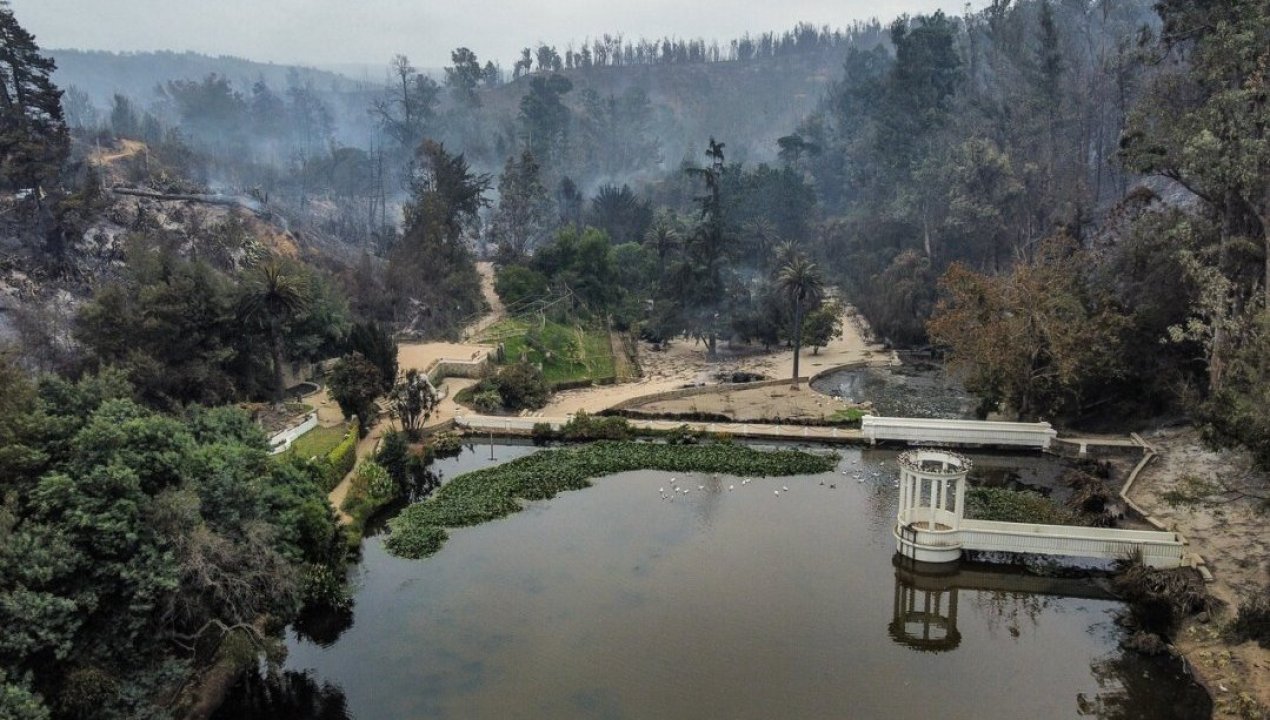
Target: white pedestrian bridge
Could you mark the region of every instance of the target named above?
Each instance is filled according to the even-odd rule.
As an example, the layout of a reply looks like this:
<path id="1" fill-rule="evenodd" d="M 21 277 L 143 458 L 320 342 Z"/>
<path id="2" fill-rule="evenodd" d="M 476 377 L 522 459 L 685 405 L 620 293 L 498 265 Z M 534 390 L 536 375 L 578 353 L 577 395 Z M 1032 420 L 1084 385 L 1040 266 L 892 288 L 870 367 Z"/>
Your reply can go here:
<path id="1" fill-rule="evenodd" d="M 903 452 L 898 458 L 901 470 L 899 507 L 894 531 L 899 555 L 921 562 L 944 563 L 957 561 L 965 550 L 1022 553 L 1115 560 L 1139 553 L 1145 565 L 1157 568 L 1175 568 L 1183 564 L 1186 541 L 1179 533 L 1075 526 L 1004 522 L 966 519 L 964 515 L 966 479 L 972 464 L 968 458 L 946 450 L 920 448 Z"/>

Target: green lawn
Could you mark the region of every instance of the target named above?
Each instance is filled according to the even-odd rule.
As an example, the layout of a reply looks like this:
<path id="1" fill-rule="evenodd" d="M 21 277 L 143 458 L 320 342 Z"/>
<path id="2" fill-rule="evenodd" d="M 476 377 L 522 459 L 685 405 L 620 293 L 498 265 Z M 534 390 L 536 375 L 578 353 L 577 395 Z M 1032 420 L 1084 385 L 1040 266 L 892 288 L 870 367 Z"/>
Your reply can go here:
<path id="1" fill-rule="evenodd" d="M 348 430 L 347 423 L 332 427 L 318 426 L 296 439 L 289 450 L 283 455 L 290 455 L 300 458 L 307 459 L 315 456 L 320 457 L 324 456 L 336 447 L 345 436 Z"/>
<path id="2" fill-rule="evenodd" d="M 544 375 L 549 383 L 556 383 L 613 377 L 615 370 L 608 334 L 604 331 L 588 330 L 578 326 L 549 322 L 543 327 L 539 323 L 518 319 L 507 319 L 486 330 L 483 340 L 504 343 L 506 363 L 518 362 L 523 353 L 530 363 L 542 365 Z"/>

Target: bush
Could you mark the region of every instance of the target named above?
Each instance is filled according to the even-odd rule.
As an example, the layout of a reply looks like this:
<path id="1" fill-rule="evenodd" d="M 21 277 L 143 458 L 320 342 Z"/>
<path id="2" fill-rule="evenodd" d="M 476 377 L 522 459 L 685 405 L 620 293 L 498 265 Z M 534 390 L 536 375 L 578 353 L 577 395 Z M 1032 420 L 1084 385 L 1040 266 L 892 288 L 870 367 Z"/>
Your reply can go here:
<path id="1" fill-rule="evenodd" d="M 1012 490 L 1004 488 L 968 488 L 966 492 L 966 517 L 981 520 L 1007 522 L 1064 525 L 1079 524 L 1075 515 L 1056 504 L 1048 498 L 1033 492 Z"/>
<path id="2" fill-rule="evenodd" d="M 397 485 L 395 481 L 385 468 L 373 461 L 366 461 L 359 466 L 354 480 L 355 485 L 363 486 L 371 497 L 377 499 L 391 498 L 396 495 Z"/>
<path id="3" fill-rule="evenodd" d="M 328 565 L 322 564 L 306 564 L 302 570 L 301 577 L 301 600 L 306 606 L 328 608 L 340 610 L 351 608 L 352 599 L 346 582 L 342 572 L 338 572 Z"/>
<path id="4" fill-rule="evenodd" d="M 497 273 L 495 281 L 495 290 L 501 300 L 507 305 L 514 305 L 525 301 L 538 299 L 544 297 L 548 291 L 548 280 L 543 274 L 527 267 L 516 265 L 509 265 L 500 268 Z"/>
<path id="5" fill-rule="evenodd" d="M 1214 605 L 1197 574 L 1186 568 L 1166 570 L 1148 568 L 1142 563 L 1140 552 L 1132 557 L 1120 562 L 1117 575 L 1112 580 L 1113 589 L 1128 605 L 1130 621 L 1134 629 L 1153 634 L 1169 639 L 1183 617 L 1213 610 Z"/>
<path id="6" fill-rule="evenodd" d="M 491 386 L 486 389 L 477 391 L 471 395 L 471 400 L 472 404 L 477 410 L 487 413 L 494 413 L 503 409 L 503 399 L 497 387 Z"/>
<path id="7" fill-rule="evenodd" d="M 443 457 L 455 455 L 461 451 L 463 446 L 463 439 L 458 433 L 452 432 L 443 432 L 433 436 L 430 446 L 435 455 Z"/>
<path id="8" fill-rule="evenodd" d="M 596 440 L 625 440 L 630 438 L 633 434 L 628 422 L 624 417 L 597 417 L 581 411 L 567 422 L 561 430 L 560 435 L 563 439 L 571 441 Z"/>
<path id="9" fill-rule="evenodd" d="M 394 430 L 385 434 L 379 450 L 376 455 L 376 462 L 384 468 L 400 487 L 405 487 L 408 483 L 409 444 L 404 432 Z"/>
<path id="10" fill-rule="evenodd" d="M 323 459 L 324 469 L 324 490 L 328 493 L 335 488 L 354 467 L 356 463 L 356 449 L 359 436 L 358 424 L 354 422 L 350 426 L 345 438 Z"/>
<path id="11" fill-rule="evenodd" d="M 543 407 L 546 403 L 551 391 L 542 372 L 535 367 L 526 363 L 516 363 L 502 368 L 494 379 L 504 408 L 511 410 L 536 409 Z"/>
<path id="12" fill-rule="evenodd" d="M 1263 594 L 1247 597 L 1240 605 L 1235 619 L 1228 629 L 1229 636 L 1236 642 L 1242 642 L 1250 640 L 1256 641 L 1261 647 L 1270 649 L 1270 586 L 1268 586 Z"/>
<path id="13" fill-rule="evenodd" d="M 532 425 L 531 434 L 534 444 L 541 445 L 560 439 L 560 433 L 554 429 L 550 423 L 544 422 L 539 422 Z"/>

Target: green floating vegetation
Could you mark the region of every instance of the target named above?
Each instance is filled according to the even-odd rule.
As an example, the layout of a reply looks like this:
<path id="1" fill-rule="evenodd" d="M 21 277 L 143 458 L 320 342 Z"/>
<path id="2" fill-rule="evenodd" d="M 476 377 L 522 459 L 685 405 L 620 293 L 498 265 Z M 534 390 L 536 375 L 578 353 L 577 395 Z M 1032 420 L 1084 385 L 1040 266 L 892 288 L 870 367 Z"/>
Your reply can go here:
<path id="1" fill-rule="evenodd" d="M 446 536 L 442 528 L 470 526 L 509 515 L 521 510 L 520 500 L 546 500 L 563 491 L 588 487 L 592 478 L 635 470 L 654 470 L 680 472 L 709 472 L 733 475 L 782 476 L 828 472 L 836 466 L 839 457 L 818 455 L 796 450 L 762 451 L 732 444 L 674 445 L 627 442 L 600 442 L 582 447 L 543 451 L 496 466 L 460 475 L 439 490 L 433 498 L 411 506 L 389 522 L 390 534 L 385 544 L 391 553 L 408 558 L 423 558 L 439 550 Z"/>
<path id="2" fill-rule="evenodd" d="M 1060 506 L 1048 498 L 1037 493 L 1003 488 L 980 487 L 966 489 L 966 517 L 979 520 L 1058 525 L 1085 525 L 1076 514 Z"/>

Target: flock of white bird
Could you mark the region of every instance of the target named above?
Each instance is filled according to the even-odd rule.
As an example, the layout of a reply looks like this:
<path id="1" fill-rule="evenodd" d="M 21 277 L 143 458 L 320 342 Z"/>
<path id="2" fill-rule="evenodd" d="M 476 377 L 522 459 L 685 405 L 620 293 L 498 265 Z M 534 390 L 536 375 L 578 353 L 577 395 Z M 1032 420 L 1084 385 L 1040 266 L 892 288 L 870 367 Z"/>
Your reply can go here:
<path id="1" fill-rule="evenodd" d="M 692 487 L 681 487 L 676 477 L 669 478 L 670 492 L 664 486 L 657 489 L 662 499 L 672 503 L 678 495 L 689 495 L 692 491 Z M 854 477 L 858 483 L 864 483 L 869 477 L 869 471 L 863 467 L 860 458 L 855 458 L 848 461 L 853 468 L 840 470 L 842 475 Z M 773 490 L 773 495 L 778 497 L 783 493 L 790 493 L 790 488 L 783 484 L 779 489 Z M 874 480 L 882 477 L 881 469 L 872 471 L 871 476 Z M 742 477 L 740 484 L 745 486 L 751 483 L 753 479 Z M 736 484 L 729 484 L 726 491 L 733 492 L 736 488 Z M 706 488 L 705 484 L 699 484 L 696 489 L 703 492 Z M 892 483 L 892 487 L 898 487 L 899 481 L 897 477 Z M 877 464 L 880 469 L 887 464 L 883 461 Z M 828 484 L 829 489 L 836 489 L 837 484 Z M 716 481 L 720 478 L 715 473 L 711 478 Z M 820 481 L 822 486 L 827 483 Z"/>

